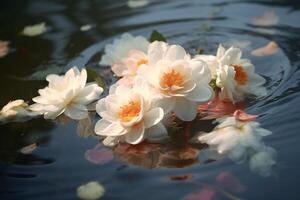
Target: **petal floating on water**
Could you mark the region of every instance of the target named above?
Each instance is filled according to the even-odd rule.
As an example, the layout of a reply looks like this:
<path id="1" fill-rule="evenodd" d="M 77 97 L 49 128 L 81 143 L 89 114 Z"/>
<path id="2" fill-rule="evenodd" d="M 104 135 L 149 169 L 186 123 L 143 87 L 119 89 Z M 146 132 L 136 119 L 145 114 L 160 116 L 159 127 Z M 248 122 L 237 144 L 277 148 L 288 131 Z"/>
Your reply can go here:
<path id="1" fill-rule="evenodd" d="M 277 13 L 273 10 L 271 10 L 264 12 L 265 13 L 261 16 L 258 16 L 254 18 L 253 22 L 255 25 L 264 26 L 270 26 L 278 24 L 279 18 L 276 14 Z"/>
<path id="2" fill-rule="evenodd" d="M 77 188 L 77 195 L 80 199 L 87 200 L 95 200 L 100 198 L 104 195 L 105 191 L 105 188 L 99 183 L 95 181 L 93 181 L 86 184 L 82 185 Z"/>
<path id="3" fill-rule="evenodd" d="M 267 56 L 272 55 L 278 52 L 279 49 L 277 43 L 273 41 L 270 42 L 266 45 L 262 47 L 256 49 L 251 52 L 252 55 L 261 57 L 262 56 Z"/>
<path id="4" fill-rule="evenodd" d="M 23 154 L 30 154 L 37 148 L 37 144 L 36 143 L 32 143 L 34 144 L 31 144 L 22 148 L 21 148 L 20 152 Z"/>
<path id="5" fill-rule="evenodd" d="M 26 36 L 30 36 L 31 37 L 39 35 L 45 32 L 47 29 L 45 22 L 43 22 L 41 23 L 29 26 L 27 26 L 23 29 L 22 34 Z"/>
<path id="6" fill-rule="evenodd" d="M 1 41 L 0 39 L 0 58 L 4 57 L 5 56 L 9 53 L 9 42 L 7 41 Z"/>

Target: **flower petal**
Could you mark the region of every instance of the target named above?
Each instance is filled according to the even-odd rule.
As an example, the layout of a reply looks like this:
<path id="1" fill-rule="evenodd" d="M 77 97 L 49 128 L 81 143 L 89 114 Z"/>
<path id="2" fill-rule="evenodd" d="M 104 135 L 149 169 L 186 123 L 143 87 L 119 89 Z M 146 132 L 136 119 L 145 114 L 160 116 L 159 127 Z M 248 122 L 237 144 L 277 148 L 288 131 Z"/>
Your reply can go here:
<path id="1" fill-rule="evenodd" d="M 178 45 L 171 45 L 165 53 L 163 57 L 164 57 L 164 59 L 171 61 L 180 60 L 184 59 L 186 55 L 186 53 L 183 47 L 182 47 Z"/>
<path id="2" fill-rule="evenodd" d="M 167 130 L 163 124 L 161 123 L 159 123 L 155 125 L 148 129 L 146 129 L 146 133 L 145 133 L 148 140 L 153 142 L 158 141 L 164 139 L 168 137 Z"/>
<path id="3" fill-rule="evenodd" d="M 125 135 L 125 141 L 128 143 L 133 144 L 137 144 L 143 141 L 144 137 L 145 128 L 143 123 L 140 123 L 140 124 L 133 126 L 131 130 Z"/>
<path id="4" fill-rule="evenodd" d="M 79 109 L 78 107 L 74 106 L 71 106 L 67 107 L 64 113 L 67 116 L 73 119 L 78 120 L 86 118 L 88 116 L 88 112 L 86 108 L 84 109 Z"/>
<path id="5" fill-rule="evenodd" d="M 191 101 L 202 103 L 209 101 L 213 96 L 213 93 L 210 87 L 206 87 L 203 85 L 197 84 L 197 86 L 190 92 L 185 97 Z"/>
<path id="6" fill-rule="evenodd" d="M 103 119 L 102 119 L 98 121 L 95 126 L 95 130 L 96 134 L 106 136 L 118 136 L 122 135 L 126 133 L 126 129 L 125 129 L 118 123 L 111 123 Z"/>
<path id="7" fill-rule="evenodd" d="M 159 123 L 163 118 L 164 117 L 164 113 L 163 109 L 158 107 L 159 108 L 154 108 L 150 110 L 150 111 L 145 114 L 144 119 L 144 125 L 146 129 L 151 127 Z"/>
<path id="8" fill-rule="evenodd" d="M 184 121 L 191 121 L 196 118 L 198 104 L 194 102 L 192 102 L 186 99 L 182 98 L 177 98 L 176 101 L 175 105 L 173 109 L 173 110 L 176 114 L 177 117 Z"/>

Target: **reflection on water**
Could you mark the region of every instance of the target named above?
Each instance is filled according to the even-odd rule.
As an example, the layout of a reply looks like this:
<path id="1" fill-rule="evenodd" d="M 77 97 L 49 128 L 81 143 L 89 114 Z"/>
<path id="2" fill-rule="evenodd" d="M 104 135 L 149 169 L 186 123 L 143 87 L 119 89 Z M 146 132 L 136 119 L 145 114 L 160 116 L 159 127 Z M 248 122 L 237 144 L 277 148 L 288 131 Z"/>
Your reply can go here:
<path id="1" fill-rule="evenodd" d="M 35 96 L 38 88 L 42 88 L 45 84 L 42 80 L 46 73 L 63 72 L 76 63 L 80 68 L 86 65 L 101 72 L 108 84 L 115 80 L 108 68 L 100 68 L 98 64 L 104 45 L 111 42 L 116 37 L 126 31 L 148 37 L 152 30 L 156 29 L 163 33 L 171 43 L 179 43 L 191 52 L 196 52 L 199 47 L 204 49 L 205 53 L 215 53 L 218 42 L 226 45 L 237 44 L 244 46 L 245 56 L 253 61 L 257 71 L 267 79 L 268 95 L 261 99 L 248 99 L 246 107 L 247 113 L 260 114 L 259 122 L 274 133 L 266 141 L 267 145 L 273 146 L 278 151 L 279 165 L 277 177 L 263 178 L 253 175 L 245 165 L 238 165 L 205 151 L 197 146 L 182 146 L 175 151 L 172 145 L 163 147 L 159 144 L 142 144 L 139 150 L 123 144 L 114 149 L 113 153 L 116 158 L 108 162 L 96 164 L 84 158 L 85 153 L 100 142 L 93 137 L 81 138 L 75 133 L 79 129 L 83 136 L 91 131 L 82 127 L 77 128 L 77 124 L 70 122 L 64 125 L 59 122 L 54 123 L 40 119 L 34 119 L 26 123 L 11 123 L 1 126 L 0 144 L 1 174 L 0 199 L 76 199 L 76 187 L 91 181 L 99 181 L 105 186 L 106 192 L 102 199 L 187 199 L 191 193 L 199 199 L 298 199 L 299 172 L 298 167 L 300 163 L 298 156 L 300 138 L 298 134 L 299 124 L 299 46 L 299 2 L 295 0 L 259 1 L 223 1 L 219 0 L 207 1 L 187 0 L 151 1 L 145 7 L 129 8 L 126 1 L 93 0 L 89 1 L 65 1 L 59 0 L 47 1 L 28 0 L 24 1 L 0 1 L 0 8 L 0 40 L 9 42 L 10 52 L 0 59 L 0 75 L 1 107 L 14 97 L 29 100 Z M 49 28 L 46 33 L 33 37 L 26 37 L 21 35 L 23 27 L 44 22 Z M 278 48 L 276 52 L 262 56 L 250 55 L 253 50 L 266 46 L 271 42 L 275 42 Z M 24 147 L 35 143 L 38 147 L 30 154 L 23 154 L 20 150 Z M 197 126 L 201 126 L 204 131 L 209 131 L 213 128 L 202 122 L 197 122 Z M 101 148 L 92 153 L 91 159 L 96 159 L 102 152 Z M 81 27 L 88 24 L 96 25 L 86 31 L 80 31 Z M 237 180 L 226 181 L 232 174 Z M 84 121 L 83 125 L 91 122 Z M 172 176 L 176 178 L 165 179 Z"/>

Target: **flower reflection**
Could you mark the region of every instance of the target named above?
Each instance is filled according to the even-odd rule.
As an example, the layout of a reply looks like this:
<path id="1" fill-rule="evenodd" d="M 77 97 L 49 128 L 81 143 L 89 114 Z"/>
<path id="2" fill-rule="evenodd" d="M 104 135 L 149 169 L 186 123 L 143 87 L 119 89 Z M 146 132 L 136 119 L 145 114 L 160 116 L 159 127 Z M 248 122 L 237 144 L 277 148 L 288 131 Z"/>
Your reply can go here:
<path id="1" fill-rule="evenodd" d="M 109 162 L 113 159 L 113 155 L 112 150 L 109 149 L 104 147 L 100 144 L 98 144 L 92 149 L 86 151 L 85 154 L 85 158 L 92 163 L 97 164 L 105 164 Z"/>
<path id="2" fill-rule="evenodd" d="M 171 145 L 161 144 L 156 144 L 144 142 L 135 146 L 124 143 L 121 143 L 115 147 L 114 152 L 115 157 L 121 160 L 129 163 L 147 168 L 180 168 L 184 167 L 189 166 L 197 162 L 197 158 L 199 154 L 200 150 L 189 147 L 185 147 L 179 148 Z"/>

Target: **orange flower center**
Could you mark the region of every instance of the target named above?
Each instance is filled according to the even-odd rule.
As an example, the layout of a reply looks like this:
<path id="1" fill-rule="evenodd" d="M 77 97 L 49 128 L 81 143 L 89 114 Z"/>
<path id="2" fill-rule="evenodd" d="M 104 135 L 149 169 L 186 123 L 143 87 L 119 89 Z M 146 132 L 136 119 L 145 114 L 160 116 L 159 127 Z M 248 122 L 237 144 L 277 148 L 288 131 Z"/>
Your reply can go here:
<path id="1" fill-rule="evenodd" d="M 173 86 L 177 86 L 179 87 L 183 85 L 183 76 L 178 72 L 173 69 L 172 70 L 166 73 L 165 72 L 161 78 L 161 80 L 160 82 L 162 87 L 167 88 L 165 87 L 170 88 Z"/>
<path id="2" fill-rule="evenodd" d="M 137 63 L 137 67 L 138 69 L 141 65 L 145 64 L 148 64 L 148 60 L 146 59 L 142 59 L 138 61 Z"/>
<path id="3" fill-rule="evenodd" d="M 146 59 L 142 59 L 140 60 L 136 63 L 136 67 L 134 71 L 133 70 L 132 74 L 134 77 L 137 73 L 137 71 L 141 65 L 146 64 L 148 64 L 148 60 Z"/>
<path id="4" fill-rule="evenodd" d="M 247 74 L 243 68 L 242 66 L 238 65 L 232 65 L 234 68 L 235 72 L 235 76 L 234 78 L 236 82 L 240 85 L 244 85 L 247 84 L 248 79 L 248 75 Z"/>
<path id="5" fill-rule="evenodd" d="M 129 103 L 125 105 L 123 105 L 120 109 L 119 113 L 118 114 L 120 119 L 124 122 L 128 122 L 132 120 L 134 118 L 138 116 L 141 110 L 141 107 L 140 102 L 134 101 L 129 101 Z"/>

